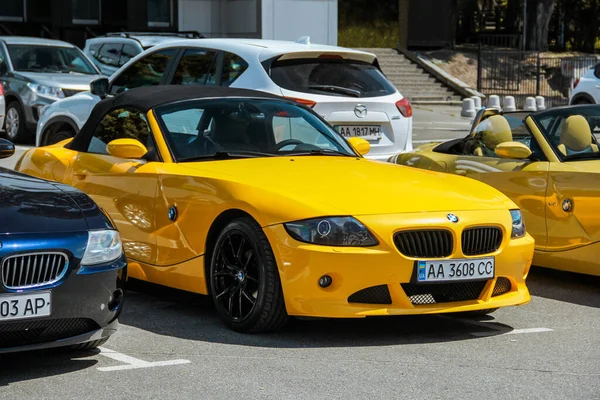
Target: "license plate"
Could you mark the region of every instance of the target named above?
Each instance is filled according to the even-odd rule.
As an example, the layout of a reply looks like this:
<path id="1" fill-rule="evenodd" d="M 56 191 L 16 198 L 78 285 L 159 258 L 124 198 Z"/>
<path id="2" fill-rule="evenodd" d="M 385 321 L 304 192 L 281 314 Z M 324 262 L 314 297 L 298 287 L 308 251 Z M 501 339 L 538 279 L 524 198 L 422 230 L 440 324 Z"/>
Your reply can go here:
<path id="1" fill-rule="evenodd" d="M 495 269 L 495 261 L 494 257 L 485 257 L 487 258 L 467 259 L 435 260 L 436 261 L 417 261 L 417 282 L 442 282 L 453 281 L 476 280 L 489 279 L 494 277 Z"/>
<path id="2" fill-rule="evenodd" d="M 4 321 L 38 317 L 51 316 L 51 292 L 47 291 L 28 294 L 0 295 L 0 322 Z"/>
<path id="3" fill-rule="evenodd" d="M 349 125 L 339 125 L 334 127 L 342 136 L 347 137 L 359 137 L 367 139 L 381 139 L 381 126 L 377 125 L 361 125 L 357 126 Z"/>

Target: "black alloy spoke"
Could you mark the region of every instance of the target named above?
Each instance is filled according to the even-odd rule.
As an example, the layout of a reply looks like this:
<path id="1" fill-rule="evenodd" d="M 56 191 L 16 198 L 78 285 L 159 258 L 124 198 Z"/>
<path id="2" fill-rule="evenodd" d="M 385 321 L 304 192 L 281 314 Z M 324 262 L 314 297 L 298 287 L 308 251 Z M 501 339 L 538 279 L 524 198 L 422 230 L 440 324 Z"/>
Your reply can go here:
<path id="1" fill-rule="evenodd" d="M 234 321 L 242 321 L 251 314 L 257 302 L 260 275 L 258 261 L 252 241 L 243 233 L 238 231 L 231 231 L 220 241 L 215 253 L 216 258 L 212 275 L 213 289 L 216 294 L 215 300 L 219 308 L 224 312 Z"/>

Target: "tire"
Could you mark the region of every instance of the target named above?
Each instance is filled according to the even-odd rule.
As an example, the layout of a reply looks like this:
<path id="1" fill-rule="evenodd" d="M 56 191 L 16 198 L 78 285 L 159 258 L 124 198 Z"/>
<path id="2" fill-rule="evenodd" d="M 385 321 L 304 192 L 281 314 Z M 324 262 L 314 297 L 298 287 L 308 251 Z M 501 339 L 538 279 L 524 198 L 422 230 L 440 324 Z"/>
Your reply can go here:
<path id="1" fill-rule="evenodd" d="M 17 101 L 11 101 L 6 108 L 6 113 L 4 125 L 5 134 L 8 139 L 14 143 L 27 141 L 26 140 L 29 134 L 26 129 L 23 111 L 19 102 Z"/>
<path id="2" fill-rule="evenodd" d="M 91 350 L 96 348 L 102 345 L 107 342 L 109 338 L 105 338 L 93 341 L 79 344 L 67 347 L 66 350 L 69 351 L 78 351 Z"/>
<path id="3" fill-rule="evenodd" d="M 59 142 L 66 139 L 71 138 L 75 136 L 74 132 L 70 130 L 61 130 L 57 132 L 52 132 L 48 133 L 44 139 L 44 141 L 43 145 L 51 145 Z"/>
<path id="4" fill-rule="evenodd" d="M 282 327 L 288 320 L 279 274 L 275 258 L 267 238 L 259 225 L 248 216 L 231 221 L 221 232 L 211 252 L 208 282 L 210 294 L 220 317 L 232 330 L 243 333 L 253 333 L 273 331 Z"/>

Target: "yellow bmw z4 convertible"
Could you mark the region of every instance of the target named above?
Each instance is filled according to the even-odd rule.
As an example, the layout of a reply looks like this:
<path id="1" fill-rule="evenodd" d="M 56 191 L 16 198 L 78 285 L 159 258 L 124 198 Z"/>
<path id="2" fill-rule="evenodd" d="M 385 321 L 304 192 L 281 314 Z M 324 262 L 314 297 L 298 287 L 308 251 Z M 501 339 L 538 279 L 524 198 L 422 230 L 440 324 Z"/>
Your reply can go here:
<path id="1" fill-rule="evenodd" d="M 16 164 L 19 171 L 72 185 L 86 192 L 110 214 L 120 231 L 133 278 L 211 296 L 223 321 L 238 332 L 255 332 L 278 329 L 290 316 L 352 317 L 453 312 L 485 312 L 500 307 L 527 303 L 531 299 L 525 282 L 533 256 L 534 240 L 527 233 L 517 205 L 499 191 L 476 180 L 366 160 L 360 155 L 368 152 L 369 143 L 357 137 L 347 141 L 308 107 L 262 92 L 216 87 L 162 86 L 137 88 L 99 102 L 77 136 L 54 145 L 29 150 Z"/>
<path id="2" fill-rule="evenodd" d="M 521 208 L 528 232 L 535 238 L 534 265 L 555 269 L 595 275 L 600 275 L 600 263 L 598 259 L 600 252 L 600 153 L 597 137 L 600 133 L 600 105 L 578 105 L 550 109 L 536 112 L 502 112 L 496 109 L 483 109 L 476 116 L 469 134 L 465 137 L 441 143 L 426 144 L 411 152 L 392 157 L 389 161 L 399 164 L 435 171 L 441 171 L 466 176 L 486 183 L 505 193 Z"/>

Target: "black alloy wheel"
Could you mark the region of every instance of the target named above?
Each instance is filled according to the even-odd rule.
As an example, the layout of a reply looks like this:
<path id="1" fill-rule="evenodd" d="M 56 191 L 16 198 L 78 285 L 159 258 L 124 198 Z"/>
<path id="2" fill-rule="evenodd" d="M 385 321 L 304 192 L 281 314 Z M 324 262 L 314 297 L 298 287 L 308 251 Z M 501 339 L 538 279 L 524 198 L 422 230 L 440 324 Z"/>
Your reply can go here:
<path id="1" fill-rule="evenodd" d="M 227 225 L 221 233 L 212 252 L 209 276 L 210 292 L 220 317 L 232 330 L 247 333 L 277 330 L 287 321 L 287 317 L 279 275 L 274 256 L 267 239 L 259 225 L 250 218 L 238 218 Z"/>

